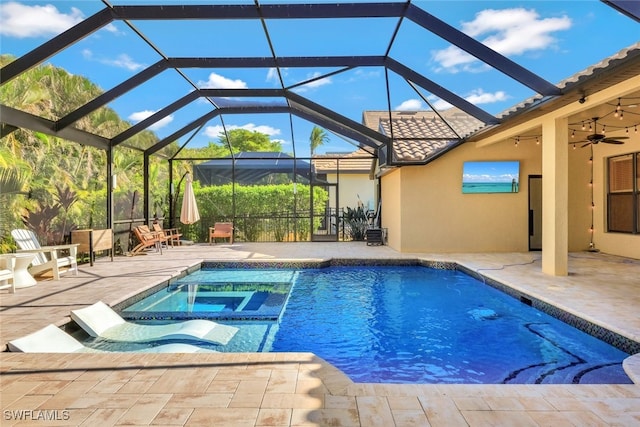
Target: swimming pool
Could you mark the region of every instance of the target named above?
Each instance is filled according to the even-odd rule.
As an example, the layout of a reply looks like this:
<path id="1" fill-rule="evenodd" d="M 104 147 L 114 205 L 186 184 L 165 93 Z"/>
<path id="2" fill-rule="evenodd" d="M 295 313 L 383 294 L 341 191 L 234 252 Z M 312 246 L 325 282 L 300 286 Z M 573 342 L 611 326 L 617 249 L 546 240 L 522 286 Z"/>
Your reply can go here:
<path id="1" fill-rule="evenodd" d="M 375 267 L 335 267 L 293 270 L 203 269 L 178 281 L 185 284 L 214 282 L 218 283 L 283 282 L 282 274 L 290 276 L 292 287 L 279 321 L 231 321 L 241 329 L 228 345 L 216 347 L 217 351 L 313 352 L 336 366 L 356 382 L 401 383 L 473 383 L 496 384 L 523 383 L 631 383 L 620 365 L 628 354 L 523 303 L 459 271 L 434 269 L 420 266 L 379 266 Z"/>

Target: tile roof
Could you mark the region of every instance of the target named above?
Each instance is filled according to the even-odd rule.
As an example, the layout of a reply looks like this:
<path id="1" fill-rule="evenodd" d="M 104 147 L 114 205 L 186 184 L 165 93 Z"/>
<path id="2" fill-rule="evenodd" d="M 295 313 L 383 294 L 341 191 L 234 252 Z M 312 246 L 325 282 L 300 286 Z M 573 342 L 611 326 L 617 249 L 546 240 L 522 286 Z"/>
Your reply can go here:
<path id="1" fill-rule="evenodd" d="M 339 172 L 360 173 L 370 173 L 374 162 L 374 155 L 370 151 L 360 148 L 352 153 L 336 154 L 331 154 L 315 155 L 311 160 L 317 173 L 335 173 L 338 169 L 339 165 Z"/>
<path id="2" fill-rule="evenodd" d="M 439 111 L 441 115 L 455 132 L 448 128 L 444 122 L 433 111 L 393 112 L 389 121 L 389 111 L 364 111 L 363 116 L 363 125 L 390 136 L 393 126 L 393 142 L 392 162 L 425 163 L 460 142 L 455 134 L 466 140 L 475 141 L 549 112 L 576 101 L 586 94 L 593 94 L 637 75 L 640 71 L 640 41 L 619 51 L 615 54 L 561 81 L 556 85 L 563 91 L 563 96 L 547 99 L 540 95 L 535 95 L 509 108 L 496 116 L 501 121 L 500 125 L 486 126 L 480 121 L 455 108 Z"/>
<path id="3" fill-rule="evenodd" d="M 368 127 L 393 138 L 393 162 L 413 162 L 424 163 L 445 150 L 459 144 L 463 138 L 483 126 L 482 122 L 456 108 L 441 111 L 437 114 L 433 111 L 393 111 L 390 116 L 389 111 L 364 111 L 363 116 L 363 123 Z"/>

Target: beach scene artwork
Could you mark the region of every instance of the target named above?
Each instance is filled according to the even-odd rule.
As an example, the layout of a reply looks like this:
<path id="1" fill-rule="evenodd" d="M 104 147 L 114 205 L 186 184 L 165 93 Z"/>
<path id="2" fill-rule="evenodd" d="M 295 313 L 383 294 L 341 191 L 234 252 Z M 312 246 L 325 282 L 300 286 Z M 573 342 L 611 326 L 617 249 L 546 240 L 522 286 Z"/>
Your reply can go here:
<path id="1" fill-rule="evenodd" d="M 463 163 L 463 170 L 462 191 L 464 194 L 477 193 L 517 193 L 519 190 L 519 161 L 471 161 Z"/>

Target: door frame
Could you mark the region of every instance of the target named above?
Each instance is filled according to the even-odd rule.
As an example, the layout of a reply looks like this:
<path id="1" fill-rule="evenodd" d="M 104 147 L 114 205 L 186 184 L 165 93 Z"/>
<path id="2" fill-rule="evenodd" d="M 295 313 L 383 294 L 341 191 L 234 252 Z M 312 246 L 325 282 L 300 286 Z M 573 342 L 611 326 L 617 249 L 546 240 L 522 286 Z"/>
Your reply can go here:
<path id="1" fill-rule="evenodd" d="M 539 180 L 542 185 L 542 175 L 538 174 L 528 175 L 528 245 L 529 251 L 542 251 L 542 243 L 540 240 L 540 247 L 532 247 L 532 237 L 537 230 L 534 230 L 535 227 L 533 206 L 534 204 L 532 199 L 533 195 L 531 189 L 531 185 L 533 180 Z M 542 216 L 542 191 L 540 191 L 540 198 L 535 205 L 540 209 L 539 215 Z M 540 227 L 542 228 L 542 222 L 540 219 Z M 542 234 L 542 229 L 540 229 L 540 237 Z"/>
<path id="2" fill-rule="evenodd" d="M 335 242 L 339 240 L 339 196 L 338 198 L 339 190 L 338 183 L 316 182 L 311 181 L 311 186 L 310 197 L 310 236 L 312 242 Z M 314 187 L 321 187 L 329 192 L 329 199 L 326 206 L 325 212 L 319 215 L 313 212 L 314 200 Z M 314 219 L 319 218 L 325 221 L 325 233 L 318 233 L 314 232 Z M 335 208 L 331 208 L 331 198 L 333 194 Z"/>

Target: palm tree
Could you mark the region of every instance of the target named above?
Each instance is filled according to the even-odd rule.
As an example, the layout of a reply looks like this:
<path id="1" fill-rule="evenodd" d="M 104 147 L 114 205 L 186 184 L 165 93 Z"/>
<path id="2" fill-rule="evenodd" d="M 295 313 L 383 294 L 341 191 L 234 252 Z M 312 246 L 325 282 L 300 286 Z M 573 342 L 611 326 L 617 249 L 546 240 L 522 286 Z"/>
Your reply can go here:
<path id="1" fill-rule="evenodd" d="M 310 153 L 312 158 L 316 149 L 320 146 L 329 141 L 329 137 L 326 131 L 318 126 L 314 126 L 309 139 L 310 143 Z"/>

